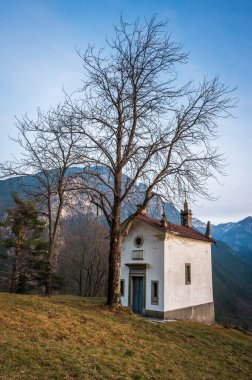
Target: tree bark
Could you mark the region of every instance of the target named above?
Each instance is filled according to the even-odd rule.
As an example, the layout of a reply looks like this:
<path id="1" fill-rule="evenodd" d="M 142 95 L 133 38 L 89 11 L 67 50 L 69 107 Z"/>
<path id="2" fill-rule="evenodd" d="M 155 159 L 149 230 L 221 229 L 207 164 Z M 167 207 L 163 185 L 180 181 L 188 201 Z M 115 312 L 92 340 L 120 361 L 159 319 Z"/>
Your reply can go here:
<path id="1" fill-rule="evenodd" d="M 10 289 L 10 293 L 16 293 L 17 289 L 17 276 L 19 264 L 19 258 L 21 250 L 21 241 L 23 237 L 23 232 L 21 227 L 18 234 L 17 244 L 16 242 L 16 244 L 14 261 L 12 271 L 11 284 Z"/>
<path id="2" fill-rule="evenodd" d="M 80 298 L 82 295 L 82 281 L 83 283 L 82 279 L 83 275 L 82 267 L 79 272 L 79 294 Z"/>
<path id="3" fill-rule="evenodd" d="M 50 239 L 48 255 L 46 268 L 45 285 L 45 293 L 48 297 L 52 295 L 52 289 L 53 265 L 53 261 L 55 257 L 55 248 L 58 230 L 59 228 L 59 223 L 63 207 L 63 196 L 61 193 L 59 197 L 60 201 L 58 209 L 56 218 L 53 229 L 52 228 L 51 206 L 51 201 L 49 198 L 48 203 L 49 201 L 48 211 L 50 216 L 49 223 L 49 229 Z"/>
<path id="4" fill-rule="evenodd" d="M 51 262 L 49 259 L 46 266 L 46 270 L 45 285 L 45 293 L 47 296 L 51 296 L 52 294 L 52 267 Z"/>
<path id="5" fill-rule="evenodd" d="M 49 245 L 49 249 L 46 266 L 45 285 L 45 295 L 50 296 L 52 296 L 52 283 L 53 269 L 52 262 L 54 255 L 54 251 L 55 247 L 54 242 L 51 242 Z"/>
<path id="6" fill-rule="evenodd" d="M 111 233 L 110 241 L 109 262 L 108 287 L 108 291 L 107 304 L 113 307 L 119 306 L 121 302 L 120 297 L 120 273 L 121 253 L 122 239 L 120 231 L 120 224 L 116 223 L 113 223 Z"/>
<path id="7" fill-rule="evenodd" d="M 110 241 L 109 262 L 108 285 L 108 291 L 107 304 L 113 307 L 117 307 L 121 304 L 120 289 L 120 277 L 121 255 L 122 238 L 121 233 L 121 201 L 122 177 L 121 168 L 119 167 L 115 174 L 115 186 L 114 205 L 112 215 L 112 221 L 110 229 Z M 118 135 L 117 160 L 119 163 L 121 160 L 121 128 L 119 128 Z"/>
<path id="8" fill-rule="evenodd" d="M 18 263 L 18 259 L 19 253 L 17 249 L 15 251 L 15 256 L 13 265 L 12 270 L 11 284 L 10 289 L 10 293 L 15 293 L 16 291 L 16 283 L 17 277 Z"/>

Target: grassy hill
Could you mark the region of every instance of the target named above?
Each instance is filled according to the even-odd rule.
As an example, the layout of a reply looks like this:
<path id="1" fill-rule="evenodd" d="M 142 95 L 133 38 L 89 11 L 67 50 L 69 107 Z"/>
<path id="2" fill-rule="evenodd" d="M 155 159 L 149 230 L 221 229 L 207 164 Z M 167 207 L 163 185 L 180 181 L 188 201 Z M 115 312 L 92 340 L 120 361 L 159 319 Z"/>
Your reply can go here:
<path id="1" fill-rule="evenodd" d="M 76 297 L 56 296 L 50 299 L 37 296 L 12 295 L 0 293 L 0 379 L 137 379 L 246 379 L 250 378 L 252 371 L 252 338 L 241 332 L 220 327 L 186 322 L 176 322 L 159 324 L 143 319 L 123 310 L 112 312 L 103 305 L 102 300 L 94 299 L 84 299 Z"/>

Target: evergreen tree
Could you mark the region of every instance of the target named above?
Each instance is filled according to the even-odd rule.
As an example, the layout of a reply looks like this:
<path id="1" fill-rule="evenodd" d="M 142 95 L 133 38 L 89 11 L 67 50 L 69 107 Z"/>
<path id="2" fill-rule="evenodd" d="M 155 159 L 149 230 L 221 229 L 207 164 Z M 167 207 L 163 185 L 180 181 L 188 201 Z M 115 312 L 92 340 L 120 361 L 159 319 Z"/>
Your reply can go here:
<path id="1" fill-rule="evenodd" d="M 0 222 L 1 229 L 0 240 L 1 249 L 5 248 L 7 251 L 7 256 L 11 258 L 12 262 L 12 267 L 10 275 L 10 285 L 9 290 L 13 293 L 24 293 L 33 285 L 39 283 L 43 276 L 44 260 L 48 244 L 41 237 L 44 231 L 45 224 L 40 218 L 35 205 L 32 201 L 23 199 L 20 198 L 17 193 L 11 193 L 15 204 L 12 209 L 8 209 L 4 220 Z"/>

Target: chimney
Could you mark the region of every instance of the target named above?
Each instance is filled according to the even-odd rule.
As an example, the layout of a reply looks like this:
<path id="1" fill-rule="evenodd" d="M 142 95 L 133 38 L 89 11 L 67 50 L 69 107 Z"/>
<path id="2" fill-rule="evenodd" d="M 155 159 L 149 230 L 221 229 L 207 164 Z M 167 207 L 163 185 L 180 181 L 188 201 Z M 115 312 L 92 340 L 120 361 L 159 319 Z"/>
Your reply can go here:
<path id="1" fill-rule="evenodd" d="M 188 211 L 188 203 L 186 199 L 185 198 L 184 207 L 184 211 Z"/>
<path id="2" fill-rule="evenodd" d="M 140 213 L 140 214 L 145 215 L 147 215 L 147 207 L 145 207 Z M 139 212 L 140 208 L 141 210 L 142 204 L 137 204 L 137 209 Z"/>
<path id="3" fill-rule="evenodd" d="M 210 220 L 209 222 L 208 220 L 205 234 L 208 238 L 210 238 L 211 240 L 212 236 L 212 228 Z"/>
<path id="4" fill-rule="evenodd" d="M 168 225 L 168 223 L 166 215 L 164 208 L 163 210 L 161 222 L 161 224 L 163 227 L 167 227 Z"/>
<path id="5" fill-rule="evenodd" d="M 186 198 L 184 204 L 184 209 L 180 211 L 181 221 L 181 225 L 184 226 L 192 228 L 192 211 L 189 209 L 188 204 Z"/>

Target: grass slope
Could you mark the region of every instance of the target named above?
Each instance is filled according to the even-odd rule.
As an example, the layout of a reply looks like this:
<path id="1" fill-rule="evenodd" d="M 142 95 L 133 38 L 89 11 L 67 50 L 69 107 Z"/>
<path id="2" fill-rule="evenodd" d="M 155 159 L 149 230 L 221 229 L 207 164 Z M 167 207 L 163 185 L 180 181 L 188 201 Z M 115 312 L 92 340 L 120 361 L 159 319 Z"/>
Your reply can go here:
<path id="1" fill-rule="evenodd" d="M 11 295 L 0 293 L 0 379 L 147 379 L 249 379 L 251 375 L 252 342 L 251 337 L 235 330 L 229 330 L 216 326 L 209 326 L 186 322 L 176 322 L 164 324 L 157 324 L 140 318 L 125 311 L 112 312 L 103 305 L 101 300 L 93 299 L 83 299 L 76 297 L 56 296 L 50 299 L 36 296 Z"/>

